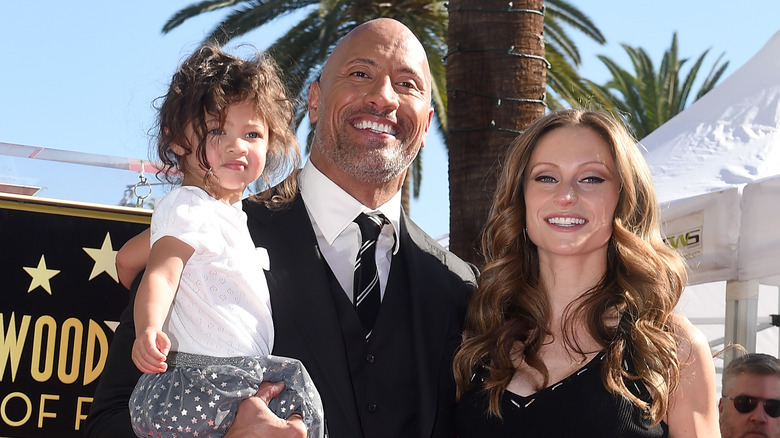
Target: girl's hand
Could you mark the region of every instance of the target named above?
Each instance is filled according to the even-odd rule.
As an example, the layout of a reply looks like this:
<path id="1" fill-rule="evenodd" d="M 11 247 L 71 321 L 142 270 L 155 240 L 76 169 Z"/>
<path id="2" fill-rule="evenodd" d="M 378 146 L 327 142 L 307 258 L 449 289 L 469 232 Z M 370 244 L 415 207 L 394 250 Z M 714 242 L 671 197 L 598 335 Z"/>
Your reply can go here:
<path id="1" fill-rule="evenodd" d="M 140 371 L 151 374 L 165 372 L 167 368 L 166 358 L 169 351 L 171 343 L 167 335 L 161 330 L 149 327 L 137 336 L 134 342 L 132 352 L 132 360 Z"/>

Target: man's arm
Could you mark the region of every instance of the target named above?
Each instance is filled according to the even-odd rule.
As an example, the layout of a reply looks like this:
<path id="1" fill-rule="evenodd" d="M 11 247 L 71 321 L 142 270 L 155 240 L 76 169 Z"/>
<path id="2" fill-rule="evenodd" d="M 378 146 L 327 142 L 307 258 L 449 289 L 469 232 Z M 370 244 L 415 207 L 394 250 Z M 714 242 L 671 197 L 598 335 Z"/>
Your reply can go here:
<path id="1" fill-rule="evenodd" d="M 142 276 L 140 273 L 133 282 L 130 291 L 130 301 L 120 317 L 120 323 L 115 332 L 110 347 L 106 363 L 97 386 L 90 412 L 86 420 L 84 438 L 135 438 L 130 421 L 128 402 L 137 381 L 142 374 L 131 361 L 131 351 L 135 336 L 135 331 L 133 321 L 133 311 L 135 292 Z"/>
<path id="2" fill-rule="evenodd" d="M 130 290 L 131 283 L 146 266 L 150 250 L 150 229 L 148 228 L 129 240 L 121 247 L 116 256 L 115 262 L 120 283 Z"/>

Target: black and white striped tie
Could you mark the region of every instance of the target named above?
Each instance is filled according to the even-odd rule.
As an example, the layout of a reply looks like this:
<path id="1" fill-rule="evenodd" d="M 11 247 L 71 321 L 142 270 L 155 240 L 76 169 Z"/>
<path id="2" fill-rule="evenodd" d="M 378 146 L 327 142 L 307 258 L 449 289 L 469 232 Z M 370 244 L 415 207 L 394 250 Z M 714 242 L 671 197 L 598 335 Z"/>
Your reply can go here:
<path id="1" fill-rule="evenodd" d="M 368 214 L 362 213 L 353 221 L 358 224 L 362 238 L 362 243 L 358 252 L 354 271 L 353 302 L 357 313 L 366 333 L 366 340 L 370 335 L 379 310 L 381 298 L 380 293 L 379 277 L 376 264 L 376 242 L 383 226 L 390 223 L 385 216 L 380 213 L 374 213 Z"/>

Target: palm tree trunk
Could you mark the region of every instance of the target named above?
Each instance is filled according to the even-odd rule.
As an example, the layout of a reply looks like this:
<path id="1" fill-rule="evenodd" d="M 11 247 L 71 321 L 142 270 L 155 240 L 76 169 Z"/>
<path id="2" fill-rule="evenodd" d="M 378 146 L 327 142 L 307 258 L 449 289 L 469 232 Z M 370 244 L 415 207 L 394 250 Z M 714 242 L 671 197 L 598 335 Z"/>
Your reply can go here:
<path id="1" fill-rule="evenodd" d="M 525 0 L 511 2 L 492 0 L 451 0 L 449 6 L 447 73 L 449 130 L 448 134 L 450 198 L 450 250 L 469 261 L 481 266 L 478 243 L 495 190 L 500 161 L 512 140 L 531 122 L 544 115 L 545 107 L 542 100 L 545 92 L 546 62 L 544 58 L 543 19 L 543 0 Z"/>

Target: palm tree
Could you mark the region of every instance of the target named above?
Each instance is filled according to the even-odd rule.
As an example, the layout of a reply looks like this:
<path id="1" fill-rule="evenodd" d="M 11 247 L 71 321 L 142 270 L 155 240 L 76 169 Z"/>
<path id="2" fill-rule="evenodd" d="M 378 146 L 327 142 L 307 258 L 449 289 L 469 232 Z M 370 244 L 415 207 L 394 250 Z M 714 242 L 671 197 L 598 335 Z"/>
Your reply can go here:
<path id="1" fill-rule="evenodd" d="M 684 80 L 680 79 L 682 68 L 688 59 L 679 60 L 677 36 L 675 32 L 672 39 L 671 47 L 665 51 L 658 71 L 655 70 L 653 63 L 648 55 L 643 49 L 622 44 L 622 46 L 630 58 L 634 72 L 632 73 L 621 67 L 614 60 L 600 54 L 599 58 L 610 71 L 612 78 L 603 88 L 607 93 L 611 93 L 619 112 L 633 130 L 637 138 L 641 139 L 683 110 L 688 105 L 710 91 L 720 79 L 729 63 L 721 62 L 723 55 L 717 58 L 692 101 L 690 96 L 699 71 L 709 50 L 702 53 L 695 61 L 689 70 Z"/>
<path id="2" fill-rule="evenodd" d="M 525 127 L 545 113 L 545 77 L 549 67 L 545 58 L 545 39 L 543 33 L 545 20 L 543 0 L 516 0 L 508 10 L 504 0 L 452 0 L 450 6 L 449 46 L 450 54 L 447 60 L 447 75 L 449 91 L 448 116 L 452 127 L 448 130 L 450 198 L 450 250 L 467 260 L 478 265 L 481 259 L 477 245 L 495 191 L 500 160 L 509 144 Z M 493 49 L 501 46 L 512 47 L 511 51 Z"/>
<path id="3" fill-rule="evenodd" d="M 567 27 L 572 28 L 599 44 L 603 44 L 607 41 L 591 19 L 571 4 L 563 0 L 546 0 L 545 5 L 544 25 L 545 45 L 545 56 L 550 65 L 546 77 L 546 83 L 548 91 L 546 98 L 546 105 L 553 110 L 565 107 L 576 107 L 594 103 L 603 107 L 612 108 L 612 102 L 607 94 L 601 89 L 590 82 L 580 77 L 577 70 L 581 63 L 581 58 L 576 43 L 566 31 Z"/>
<path id="4" fill-rule="evenodd" d="M 294 12 L 303 13 L 304 17 L 285 34 L 270 45 L 267 50 L 275 59 L 284 73 L 291 93 L 302 101 L 306 100 L 309 85 L 315 78 L 335 43 L 356 25 L 373 18 L 386 17 L 397 19 L 409 27 L 426 48 L 433 78 L 432 97 L 441 134 L 448 131 L 447 109 L 446 75 L 443 60 L 447 55 L 447 36 L 448 18 L 447 2 L 442 0 L 391 0 L 384 2 L 360 0 L 205 0 L 188 6 L 175 13 L 163 26 L 162 33 L 168 33 L 192 17 L 219 10 L 232 10 L 206 38 L 222 44 L 271 22 L 280 16 Z M 549 74 L 553 89 L 548 101 L 551 108 L 562 106 L 558 99 L 575 103 L 600 93 L 576 75 L 576 68 L 580 62 L 579 53 L 573 40 L 566 34 L 564 26 L 570 26 L 602 44 L 604 39 L 600 32 L 586 16 L 564 0 L 550 0 L 544 22 L 549 36 L 548 46 L 552 68 Z M 417 196 L 421 179 L 422 165 L 419 157 L 412 166 L 411 177 L 413 183 L 412 192 Z M 296 123 L 300 124 L 305 114 L 302 107 L 297 116 Z"/>

